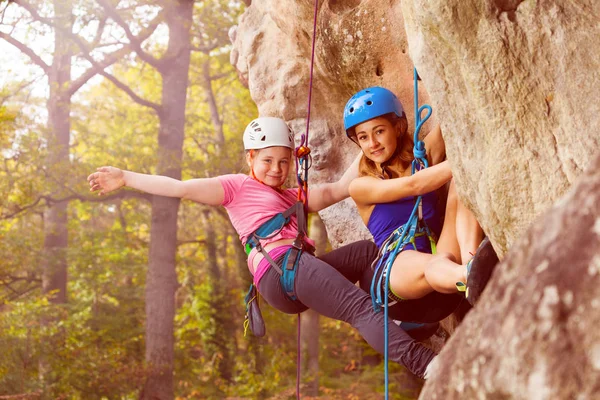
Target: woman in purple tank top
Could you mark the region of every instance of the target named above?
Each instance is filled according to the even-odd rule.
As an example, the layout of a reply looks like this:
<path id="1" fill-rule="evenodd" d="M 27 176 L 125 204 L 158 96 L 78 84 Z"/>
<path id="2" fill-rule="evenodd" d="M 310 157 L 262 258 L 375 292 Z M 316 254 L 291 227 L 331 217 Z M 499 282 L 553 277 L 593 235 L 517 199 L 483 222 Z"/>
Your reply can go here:
<path id="1" fill-rule="evenodd" d="M 427 236 L 416 238 L 414 245 L 408 244 L 396 257 L 390 273 L 390 298 L 401 305 L 394 313 L 390 307 L 390 315 L 397 319 L 427 322 L 439 320 L 451 313 L 463 297 L 456 289 L 467 282 L 467 263 L 475 253 L 484 236 L 483 232 L 474 215 L 458 200 L 449 163 L 445 160 L 445 147 L 439 124 L 424 138 L 430 167 L 411 175 L 411 165 L 413 158 L 413 134 L 409 134 L 407 120 L 402 105 L 392 91 L 379 87 L 372 87 L 356 93 L 348 102 L 344 111 L 344 120 L 347 136 L 360 146 L 363 153 L 359 169 L 359 177 L 351 183 L 349 191 L 365 224 L 372 234 L 379 247 L 396 228 L 405 224 L 411 214 L 416 196 L 423 196 L 423 218 L 431 230 L 439 236 L 437 243 L 437 254 L 433 255 Z M 443 227 L 440 231 L 440 216 L 436 211 L 435 191 L 450 182 Z M 422 307 L 408 307 L 407 301 L 426 299 Z"/>

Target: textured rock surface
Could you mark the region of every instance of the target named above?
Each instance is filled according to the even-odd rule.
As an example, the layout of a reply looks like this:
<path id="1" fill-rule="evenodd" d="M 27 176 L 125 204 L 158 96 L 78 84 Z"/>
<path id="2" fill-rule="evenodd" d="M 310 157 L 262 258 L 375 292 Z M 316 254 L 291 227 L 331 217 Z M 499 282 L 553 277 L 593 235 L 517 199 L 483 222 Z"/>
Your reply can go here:
<path id="1" fill-rule="evenodd" d="M 411 55 L 438 110 L 454 174 L 461 197 L 473 210 L 499 252 L 503 254 L 527 226 L 565 192 L 586 167 L 600 147 L 600 41 L 600 2 L 595 0 L 563 1 L 455 0 L 413 0 L 402 2 Z"/>
<path id="2" fill-rule="evenodd" d="M 471 399 L 482 398 L 505 399 L 600 399 L 600 276 L 600 157 L 598 157 L 573 189 L 530 228 L 515 244 L 495 272 L 480 302 L 466 317 L 438 357 L 439 363 L 432 380 L 428 381 L 421 394 L 420 399 Z"/>
<path id="3" fill-rule="evenodd" d="M 431 97 L 431 104 L 442 125 L 450 159 L 461 197 L 475 212 L 499 253 L 503 254 L 530 222 L 564 193 L 586 166 L 600 145 L 600 56 L 599 2 L 592 0 L 565 3 L 554 1 L 504 1 L 414 0 L 401 2 L 397 0 L 327 0 L 320 2 L 310 140 L 315 157 L 315 167 L 311 174 L 314 183 L 338 178 L 357 151 L 344 136 L 342 125 L 342 107 L 353 92 L 370 85 L 382 85 L 398 93 L 412 120 L 412 68 L 404 27 L 406 23 L 410 51 Z M 235 37 L 232 61 L 249 87 L 261 115 L 277 115 L 291 121 L 300 133 L 305 125 L 314 2 L 295 0 L 256 0 L 243 14 Z M 334 246 L 356 239 L 366 234 L 350 203 L 324 211 L 323 216 Z M 428 101 L 427 95 L 421 92 L 421 99 Z"/>

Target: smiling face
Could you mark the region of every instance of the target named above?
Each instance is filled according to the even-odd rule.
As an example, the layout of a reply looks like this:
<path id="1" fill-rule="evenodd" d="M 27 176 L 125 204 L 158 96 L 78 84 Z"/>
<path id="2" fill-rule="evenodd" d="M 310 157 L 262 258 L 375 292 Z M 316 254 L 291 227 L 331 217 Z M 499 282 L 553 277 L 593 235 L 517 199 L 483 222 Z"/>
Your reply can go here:
<path id="1" fill-rule="evenodd" d="M 251 150 L 247 152 L 246 157 L 247 162 L 256 179 L 265 184 L 271 187 L 278 188 L 283 185 L 288 175 L 292 158 L 292 152 L 290 148 L 279 146 L 274 147 L 270 147 L 259 150 Z"/>
<path id="2" fill-rule="evenodd" d="M 398 145 L 398 139 L 401 133 L 400 129 L 398 124 L 393 124 L 388 118 L 381 116 L 362 123 L 358 125 L 354 128 L 354 138 L 361 148 L 366 157 L 378 165 L 388 161 L 393 155 Z"/>

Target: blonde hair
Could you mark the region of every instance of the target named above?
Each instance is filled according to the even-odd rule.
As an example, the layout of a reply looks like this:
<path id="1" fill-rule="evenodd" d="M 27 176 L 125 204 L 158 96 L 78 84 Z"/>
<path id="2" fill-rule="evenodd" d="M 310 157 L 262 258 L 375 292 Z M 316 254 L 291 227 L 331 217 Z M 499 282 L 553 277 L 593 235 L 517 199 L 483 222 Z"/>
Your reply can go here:
<path id="1" fill-rule="evenodd" d="M 363 153 L 359 165 L 359 176 L 371 176 L 383 179 L 388 179 L 402 176 L 405 171 L 409 168 L 414 158 L 412 150 L 414 146 L 412 136 L 408 134 L 407 129 L 406 116 L 398 117 L 394 112 L 381 116 L 387 119 L 394 128 L 403 130 L 398 137 L 395 151 L 389 160 L 381 164 L 381 169 Z M 399 127 L 398 124 L 404 125 Z"/>

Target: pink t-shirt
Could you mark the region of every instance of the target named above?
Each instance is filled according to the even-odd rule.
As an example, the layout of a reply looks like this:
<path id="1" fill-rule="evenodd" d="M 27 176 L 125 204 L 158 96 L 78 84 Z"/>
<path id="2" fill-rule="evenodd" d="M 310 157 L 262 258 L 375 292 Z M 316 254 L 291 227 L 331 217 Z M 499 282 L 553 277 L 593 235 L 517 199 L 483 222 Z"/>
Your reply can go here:
<path id="1" fill-rule="evenodd" d="M 218 177 L 224 191 L 223 205 L 227 212 L 232 224 L 236 230 L 242 243 L 245 244 L 249 236 L 264 223 L 276 214 L 288 210 L 297 200 L 297 189 L 289 189 L 278 191 L 244 174 L 231 174 Z M 289 223 L 275 236 L 261 241 L 262 246 L 283 239 L 294 239 L 297 234 L 297 215 L 292 215 Z M 254 283 L 257 284 L 269 267 L 267 260 L 261 260 L 254 274 Z M 253 266 L 253 261 L 258 251 L 254 248 L 248 258 L 248 266 L 252 274 Z M 279 247 L 270 251 L 269 254 L 276 257 L 282 253 Z M 307 238 L 308 243 L 314 245 L 313 241 Z"/>

